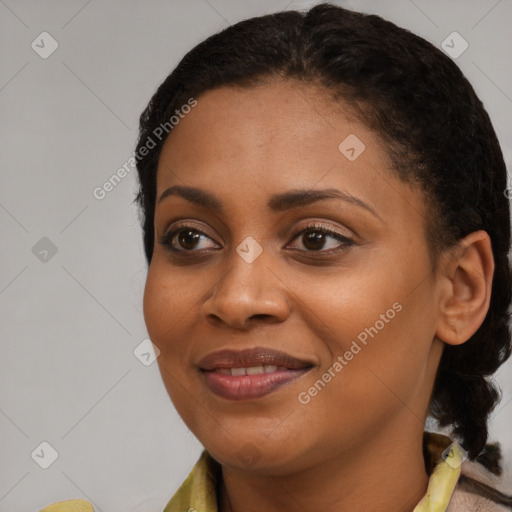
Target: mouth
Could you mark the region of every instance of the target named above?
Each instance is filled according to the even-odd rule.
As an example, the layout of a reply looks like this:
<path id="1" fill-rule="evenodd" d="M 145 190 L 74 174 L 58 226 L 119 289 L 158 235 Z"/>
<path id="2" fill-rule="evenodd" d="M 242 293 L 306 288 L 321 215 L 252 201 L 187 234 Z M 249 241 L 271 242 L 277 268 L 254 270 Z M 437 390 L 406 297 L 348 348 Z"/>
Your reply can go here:
<path id="1" fill-rule="evenodd" d="M 212 353 L 200 360 L 198 364 L 206 385 L 215 394 L 229 400 L 247 400 L 259 398 L 269 394 L 296 380 L 311 370 L 314 365 L 311 361 L 297 358 L 289 354 L 271 349 L 257 348 L 239 351 L 231 350 L 224 350 Z"/>

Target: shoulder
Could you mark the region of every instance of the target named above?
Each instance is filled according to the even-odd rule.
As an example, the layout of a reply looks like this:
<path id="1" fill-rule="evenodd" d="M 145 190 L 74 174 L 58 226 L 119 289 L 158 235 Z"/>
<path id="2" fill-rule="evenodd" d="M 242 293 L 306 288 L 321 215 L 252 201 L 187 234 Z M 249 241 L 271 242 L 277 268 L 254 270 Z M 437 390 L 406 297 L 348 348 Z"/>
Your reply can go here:
<path id="1" fill-rule="evenodd" d="M 453 493 L 447 512 L 465 512 L 469 511 L 482 512 L 510 512 L 512 509 L 508 506 L 500 504 L 491 498 L 491 496 L 488 492 L 481 492 L 481 488 L 491 489 L 499 492 L 499 490 L 503 483 L 501 479 L 489 472 L 480 464 L 467 460 L 462 464 L 461 471 L 461 477 L 458 484 Z M 484 495 L 489 494 L 489 496 Z"/>
<path id="2" fill-rule="evenodd" d="M 471 511 L 480 512 L 510 512 L 511 509 L 503 505 L 501 505 L 488 498 L 483 497 L 468 491 L 461 488 L 456 488 L 453 494 L 446 512 L 467 512 Z"/>

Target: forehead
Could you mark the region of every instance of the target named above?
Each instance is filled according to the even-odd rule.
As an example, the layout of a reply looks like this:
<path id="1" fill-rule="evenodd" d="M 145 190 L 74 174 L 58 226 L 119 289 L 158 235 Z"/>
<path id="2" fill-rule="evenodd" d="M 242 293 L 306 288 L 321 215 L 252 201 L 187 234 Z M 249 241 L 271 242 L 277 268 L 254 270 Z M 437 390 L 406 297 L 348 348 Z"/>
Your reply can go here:
<path id="1" fill-rule="evenodd" d="M 163 148 L 159 163 L 157 185 L 157 196 L 172 185 L 189 185 L 213 190 L 229 202 L 237 198 L 241 201 L 253 200 L 257 202 L 274 193 L 296 188 L 340 188 L 362 198 L 384 214 L 393 205 L 401 216 L 422 212 L 422 197 L 408 185 L 399 180 L 391 165 L 389 155 L 383 142 L 379 136 L 354 117 L 349 106 L 332 99 L 332 94 L 325 89 L 293 81 L 280 80 L 250 88 L 222 87 L 208 91 L 198 97 L 196 106 L 174 127 Z"/>
<path id="2" fill-rule="evenodd" d="M 348 135 L 350 130 L 355 131 L 372 146 L 380 143 L 380 139 L 352 116 L 348 107 L 332 100 L 332 94 L 324 88 L 291 80 L 278 80 L 247 88 L 225 86 L 205 92 L 197 98 L 198 105 L 174 127 L 163 149 L 173 147 L 168 155 L 171 159 L 178 148 L 180 157 L 196 158 L 200 155 L 204 157 L 241 158 L 251 159 L 257 154 L 259 158 L 279 160 L 281 155 L 289 161 L 293 154 L 298 161 L 313 159 L 319 162 L 320 153 L 329 145 L 331 150 L 326 156 L 340 156 L 337 145 Z M 382 151 L 381 158 L 387 158 L 386 152 Z"/>

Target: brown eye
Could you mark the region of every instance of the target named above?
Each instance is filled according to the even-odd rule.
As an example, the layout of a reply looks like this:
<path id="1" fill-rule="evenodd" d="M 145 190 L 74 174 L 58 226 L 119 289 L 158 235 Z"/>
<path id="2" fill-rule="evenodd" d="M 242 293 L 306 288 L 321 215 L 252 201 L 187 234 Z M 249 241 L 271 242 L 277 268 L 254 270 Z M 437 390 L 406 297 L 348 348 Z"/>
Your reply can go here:
<path id="1" fill-rule="evenodd" d="M 354 241 L 343 235 L 334 231 L 321 226 L 309 226 L 296 234 L 293 240 L 300 240 L 302 247 L 297 248 L 305 252 L 313 252 L 328 253 L 335 252 L 339 250 L 345 249 L 355 244 Z"/>
<path id="2" fill-rule="evenodd" d="M 165 248 L 175 253 L 198 252 L 204 249 L 219 248 L 219 246 L 207 235 L 198 229 L 186 226 L 181 226 L 165 234 L 159 241 Z M 207 244 L 209 240 L 211 244 Z"/>
<path id="3" fill-rule="evenodd" d="M 198 245 L 201 235 L 193 230 L 188 229 L 186 230 L 179 230 L 177 240 L 181 247 L 188 250 L 194 249 Z"/>
<path id="4" fill-rule="evenodd" d="M 307 249 L 312 250 L 318 250 L 322 249 L 326 241 L 326 237 L 324 233 L 316 231 L 316 232 L 303 233 L 303 244 Z"/>

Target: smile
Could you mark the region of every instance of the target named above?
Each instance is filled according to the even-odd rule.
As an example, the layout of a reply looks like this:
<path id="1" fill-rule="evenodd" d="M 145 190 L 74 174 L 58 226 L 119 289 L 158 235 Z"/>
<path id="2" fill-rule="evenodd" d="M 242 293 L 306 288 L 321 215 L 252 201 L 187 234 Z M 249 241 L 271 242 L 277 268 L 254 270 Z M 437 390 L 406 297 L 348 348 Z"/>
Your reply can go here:
<path id="1" fill-rule="evenodd" d="M 297 358 L 289 354 L 271 349 L 257 348 L 242 351 L 226 350 L 213 353 L 202 359 L 198 364 L 206 385 L 212 392 L 221 397 L 230 400 L 249 400 L 263 397 L 296 380 L 312 369 L 313 365 L 310 361 Z"/>

